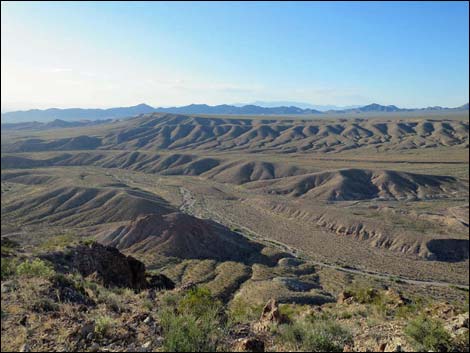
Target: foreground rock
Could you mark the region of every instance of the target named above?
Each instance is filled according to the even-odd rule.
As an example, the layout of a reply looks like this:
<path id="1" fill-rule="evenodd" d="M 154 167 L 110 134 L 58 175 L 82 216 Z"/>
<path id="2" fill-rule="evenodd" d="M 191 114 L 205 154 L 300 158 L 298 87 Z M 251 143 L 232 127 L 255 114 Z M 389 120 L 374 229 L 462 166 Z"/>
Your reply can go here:
<path id="1" fill-rule="evenodd" d="M 265 350 L 265 346 L 264 341 L 258 338 L 254 337 L 249 337 L 251 338 L 247 338 L 241 339 L 236 343 L 234 351 L 239 352 L 264 352 Z"/>
<path id="2" fill-rule="evenodd" d="M 272 324 L 280 324 L 288 322 L 288 320 L 285 316 L 280 313 L 279 307 L 275 299 L 270 299 L 263 309 L 259 322 L 255 323 L 254 328 L 257 331 L 267 331 Z"/>
<path id="3" fill-rule="evenodd" d="M 170 279 L 163 275 L 156 275 L 150 276 L 146 273 L 146 269 L 144 264 L 131 256 L 127 256 L 123 254 L 117 249 L 94 242 L 90 246 L 82 244 L 62 252 L 57 252 L 49 254 L 43 256 L 43 258 L 53 263 L 57 271 L 66 273 L 69 272 L 79 272 L 83 277 L 88 277 L 109 287 L 111 286 L 131 288 L 136 290 L 151 289 L 173 289 L 175 285 Z"/>

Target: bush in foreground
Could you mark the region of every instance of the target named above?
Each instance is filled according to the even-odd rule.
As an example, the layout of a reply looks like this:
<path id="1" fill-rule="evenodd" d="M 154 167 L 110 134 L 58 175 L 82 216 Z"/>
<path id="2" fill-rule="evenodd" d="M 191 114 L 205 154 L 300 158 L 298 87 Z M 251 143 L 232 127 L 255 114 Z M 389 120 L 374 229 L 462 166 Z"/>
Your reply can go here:
<path id="1" fill-rule="evenodd" d="M 451 350 L 452 345 L 451 338 L 448 332 L 444 329 L 443 325 L 440 321 L 423 316 L 420 316 L 410 322 L 405 329 L 405 333 L 411 338 L 414 343 L 415 348 L 419 351 L 429 351 L 446 352 Z"/>
<path id="2" fill-rule="evenodd" d="M 2 281 L 15 274 L 16 272 L 17 263 L 15 259 L 9 258 L 3 258 L 2 256 L 1 261 L 1 279 Z"/>
<path id="3" fill-rule="evenodd" d="M 351 342 L 351 334 L 341 326 L 330 320 L 316 320 L 311 322 L 303 321 L 299 321 L 292 324 L 285 324 L 278 327 L 277 329 L 279 336 L 279 342 L 286 345 L 291 349 L 297 351 L 326 352 L 342 352 L 346 344 Z"/>
<path id="4" fill-rule="evenodd" d="M 219 349 L 223 338 L 223 331 L 224 325 L 221 318 L 222 306 L 220 302 L 213 298 L 207 289 L 197 288 L 190 291 L 181 297 L 174 297 L 173 300 L 166 300 L 166 305 L 160 312 L 160 321 L 164 335 L 163 347 L 165 351 L 176 352 L 194 352 L 215 351 Z"/>
<path id="5" fill-rule="evenodd" d="M 25 261 L 18 265 L 16 269 L 16 273 L 20 276 L 28 277 L 32 277 L 49 278 L 55 274 L 54 268 L 50 264 L 40 259 L 36 258 L 30 261 L 29 260 Z"/>
<path id="6" fill-rule="evenodd" d="M 113 319 L 108 316 L 104 315 L 96 318 L 95 323 L 95 328 L 94 330 L 98 337 L 102 337 L 100 338 L 106 337 L 113 327 L 115 323 Z"/>

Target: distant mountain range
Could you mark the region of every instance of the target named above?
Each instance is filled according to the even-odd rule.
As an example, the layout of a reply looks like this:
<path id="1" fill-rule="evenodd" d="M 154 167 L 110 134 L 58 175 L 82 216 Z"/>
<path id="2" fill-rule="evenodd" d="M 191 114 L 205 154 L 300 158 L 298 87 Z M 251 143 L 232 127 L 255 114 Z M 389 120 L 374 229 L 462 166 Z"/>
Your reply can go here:
<path id="1" fill-rule="evenodd" d="M 231 105 L 238 106 L 251 105 L 255 105 L 263 107 L 272 107 L 289 106 L 293 106 L 298 107 L 304 109 L 308 108 L 317 110 L 321 111 L 338 110 L 342 110 L 356 108 L 361 107 L 361 105 L 338 106 L 334 105 L 317 105 L 303 102 L 293 101 L 256 101 L 248 103 L 235 103 Z"/>
<path id="2" fill-rule="evenodd" d="M 337 110 L 320 111 L 312 108 L 302 108 L 295 106 L 288 106 L 266 107 L 251 104 L 249 105 L 238 106 L 225 104 L 212 106 L 204 104 L 193 104 L 179 107 L 155 108 L 145 104 L 141 104 L 129 107 L 122 107 L 106 109 L 88 109 L 76 108 L 62 109 L 54 108 L 43 110 L 36 109 L 24 111 L 14 111 L 1 114 L 2 124 L 9 123 L 42 122 L 40 123 L 50 122 L 54 120 L 59 120 L 58 125 L 68 121 L 89 120 L 118 119 L 156 112 L 186 114 L 206 114 L 229 115 L 306 115 L 336 113 L 334 114 L 349 113 L 386 112 L 417 111 L 424 110 L 428 111 L 441 110 L 469 110 L 468 103 L 456 108 L 435 107 L 431 107 L 415 109 L 406 109 L 391 105 L 386 106 L 374 103 L 366 106 Z"/>

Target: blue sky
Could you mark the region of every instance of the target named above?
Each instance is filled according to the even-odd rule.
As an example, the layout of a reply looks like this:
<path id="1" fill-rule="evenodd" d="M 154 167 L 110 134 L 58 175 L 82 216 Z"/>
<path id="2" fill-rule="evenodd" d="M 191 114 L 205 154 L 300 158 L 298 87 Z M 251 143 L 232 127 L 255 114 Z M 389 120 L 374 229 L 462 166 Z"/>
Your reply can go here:
<path id="1" fill-rule="evenodd" d="M 54 107 L 103 107 L 132 105 L 144 102 L 156 106 L 166 106 L 199 103 L 215 104 L 258 101 L 297 101 L 318 104 L 348 105 L 369 103 L 394 104 L 404 107 L 419 107 L 432 105 L 455 106 L 468 102 L 469 93 L 469 10 L 467 2 L 395 2 L 385 3 L 363 2 L 273 2 L 247 3 L 227 2 L 215 3 L 135 2 L 97 3 L 24 3 L 2 2 L 2 110 Z"/>

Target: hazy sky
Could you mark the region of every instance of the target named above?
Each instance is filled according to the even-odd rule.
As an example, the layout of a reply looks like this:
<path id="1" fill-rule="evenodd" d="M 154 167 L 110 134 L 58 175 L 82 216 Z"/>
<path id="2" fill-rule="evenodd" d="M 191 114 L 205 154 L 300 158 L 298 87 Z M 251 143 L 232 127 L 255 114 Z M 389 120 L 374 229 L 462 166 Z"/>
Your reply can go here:
<path id="1" fill-rule="evenodd" d="M 435 105 L 457 106 L 469 101 L 469 7 L 467 2 L 315 3 L 300 2 L 226 3 L 24 3 L 2 2 L 1 21 L 1 74 L 2 110 L 54 107 L 104 107 L 133 105 L 144 102 L 154 106 L 183 105 L 193 103 L 213 104 L 256 101 L 301 101 L 310 103 L 343 105 L 376 103 L 412 107 Z"/>

